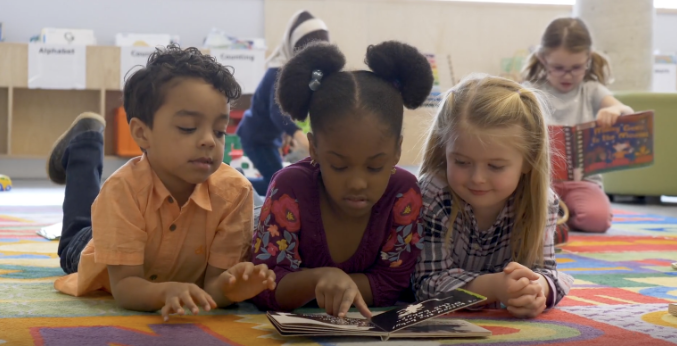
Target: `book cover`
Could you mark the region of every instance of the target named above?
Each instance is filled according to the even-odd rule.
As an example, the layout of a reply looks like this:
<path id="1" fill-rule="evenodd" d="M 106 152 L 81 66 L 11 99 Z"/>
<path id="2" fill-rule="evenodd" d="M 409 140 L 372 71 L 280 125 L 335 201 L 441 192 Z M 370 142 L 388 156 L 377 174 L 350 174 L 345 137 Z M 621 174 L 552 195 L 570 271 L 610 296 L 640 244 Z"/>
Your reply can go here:
<path id="1" fill-rule="evenodd" d="M 280 335 L 289 336 L 378 336 L 385 340 L 391 338 L 418 338 L 433 337 L 437 338 L 464 337 L 480 337 L 492 335 L 490 331 L 463 320 L 447 319 L 433 319 L 434 317 L 474 305 L 487 299 L 486 298 L 461 289 L 457 289 L 447 294 L 418 303 L 392 309 L 374 316 L 370 319 L 361 318 L 355 313 L 343 318 L 331 316 L 326 314 L 300 314 L 276 312 L 268 312 L 267 316 Z"/>
<path id="2" fill-rule="evenodd" d="M 619 117 L 615 125 L 606 127 L 598 126 L 595 121 L 573 126 L 549 126 L 551 151 L 552 173 L 553 181 L 577 181 L 590 175 L 651 165 L 654 161 L 653 140 L 654 135 L 653 122 L 654 111 L 645 111 L 629 115 Z"/>

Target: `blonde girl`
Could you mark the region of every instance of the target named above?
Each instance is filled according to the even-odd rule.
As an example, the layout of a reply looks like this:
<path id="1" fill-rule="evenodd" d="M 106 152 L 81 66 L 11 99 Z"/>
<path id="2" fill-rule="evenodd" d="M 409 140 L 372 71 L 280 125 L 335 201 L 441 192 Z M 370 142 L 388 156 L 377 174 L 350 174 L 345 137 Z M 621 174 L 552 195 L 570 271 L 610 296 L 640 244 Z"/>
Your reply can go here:
<path id="1" fill-rule="evenodd" d="M 489 76 L 471 76 L 448 92 L 429 131 L 419 182 L 423 199 L 424 247 L 417 263 L 413 281 L 418 301 L 461 287 L 487 296 L 489 305 L 498 307 L 502 303 L 515 317 L 535 317 L 546 308 L 556 305 L 568 292 L 573 278 L 556 270 L 553 239 L 558 210 L 558 199 L 550 188 L 548 136 L 540 101 L 535 93 L 510 80 Z"/>

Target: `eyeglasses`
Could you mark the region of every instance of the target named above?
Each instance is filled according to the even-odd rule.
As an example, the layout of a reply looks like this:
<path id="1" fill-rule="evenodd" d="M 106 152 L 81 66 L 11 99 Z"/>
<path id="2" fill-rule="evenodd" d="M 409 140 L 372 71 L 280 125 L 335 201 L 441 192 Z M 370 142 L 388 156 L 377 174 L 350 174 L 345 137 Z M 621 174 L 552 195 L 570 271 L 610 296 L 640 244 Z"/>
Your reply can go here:
<path id="1" fill-rule="evenodd" d="M 580 65 L 566 70 L 563 66 L 549 67 L 546 62 L 545 67 L 548 73 L 554 77 L 563 77 L 567 74 L 571 74 L 573 78 L 574 77 L 579 77 L 585 74 L 590 67 L 592 61 L 588 60 L 585 65 Z"/>

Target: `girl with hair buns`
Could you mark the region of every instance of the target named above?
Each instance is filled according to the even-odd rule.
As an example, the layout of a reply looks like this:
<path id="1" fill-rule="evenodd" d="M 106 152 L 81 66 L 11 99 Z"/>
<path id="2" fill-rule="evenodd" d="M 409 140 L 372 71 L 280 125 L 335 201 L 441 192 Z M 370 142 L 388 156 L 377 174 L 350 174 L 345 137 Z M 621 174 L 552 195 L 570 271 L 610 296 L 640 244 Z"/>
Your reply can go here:
<path id="1" fill-rule="evenodd" d="M 301 51 L 282 68 L 277 86 L 277 100 L 282 110 L 294 119 L 304 121 L 309 115 L 312 132 L 308 134 L 310 157 L 279 171 L 272 179 L 253 241 L 253 261 L 257 264 L 266 263 L 277 274 L 277 289 L 254 297 L 254 302 L 259 308 L 269 310 L 292 310 L 315 300 L 328 314 L 343 317 L 353 304 L 366 317 L 371 316 L 368 306 L 391 306 L 407 288 L 421 247 L 422 226 L 420 219 L 421 197 L 415 176 L 395 166 L 400 159 L 402 140 L 403 106 L 412 109 L 421 106 L 432 89 L 433 75 L 427 59 L 414 48 L 402 43 L 391 41 L 368 47 L 365 61 L 372 71 L 342 71 L 346 60 L 336 46 L 314 42 Z"/>

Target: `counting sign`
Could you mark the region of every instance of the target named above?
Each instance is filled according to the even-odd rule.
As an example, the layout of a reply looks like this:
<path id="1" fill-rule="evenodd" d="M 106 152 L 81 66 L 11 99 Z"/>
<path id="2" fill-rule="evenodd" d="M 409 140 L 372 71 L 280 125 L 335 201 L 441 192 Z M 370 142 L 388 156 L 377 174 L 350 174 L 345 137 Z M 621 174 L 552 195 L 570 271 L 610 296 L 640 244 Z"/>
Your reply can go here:
<path id="1" fill-rule="evenodd" d="M 225 49 L 211 49 L 209 54 L 217 59 L 217 61 L 223 65 L 234 68 L 234 76 L 237 81 L 241 85 L 243 94 L 251 94 L 255 91 L 265 72 L 265 50 L 247 50 Z"/>
<path id="2" fill-rule="evenodd" d="M 126 80 L 132 76 L 134 72 L 146 65 L 149 57 L 155 51 L 155 47 L 141 46 L 122 46 L 120 49 L 120 82 L 121 80 L 120 88 L 123 88 Z"/>
<path id="3" fill-rule="evenodd" d="M 82 45 L 74 45 L 32 43 L 28 45 L 28 87 L 34 89 L 38 88 L 47 89 L 85 89 L 86 85 L 86 46 Z"/>

